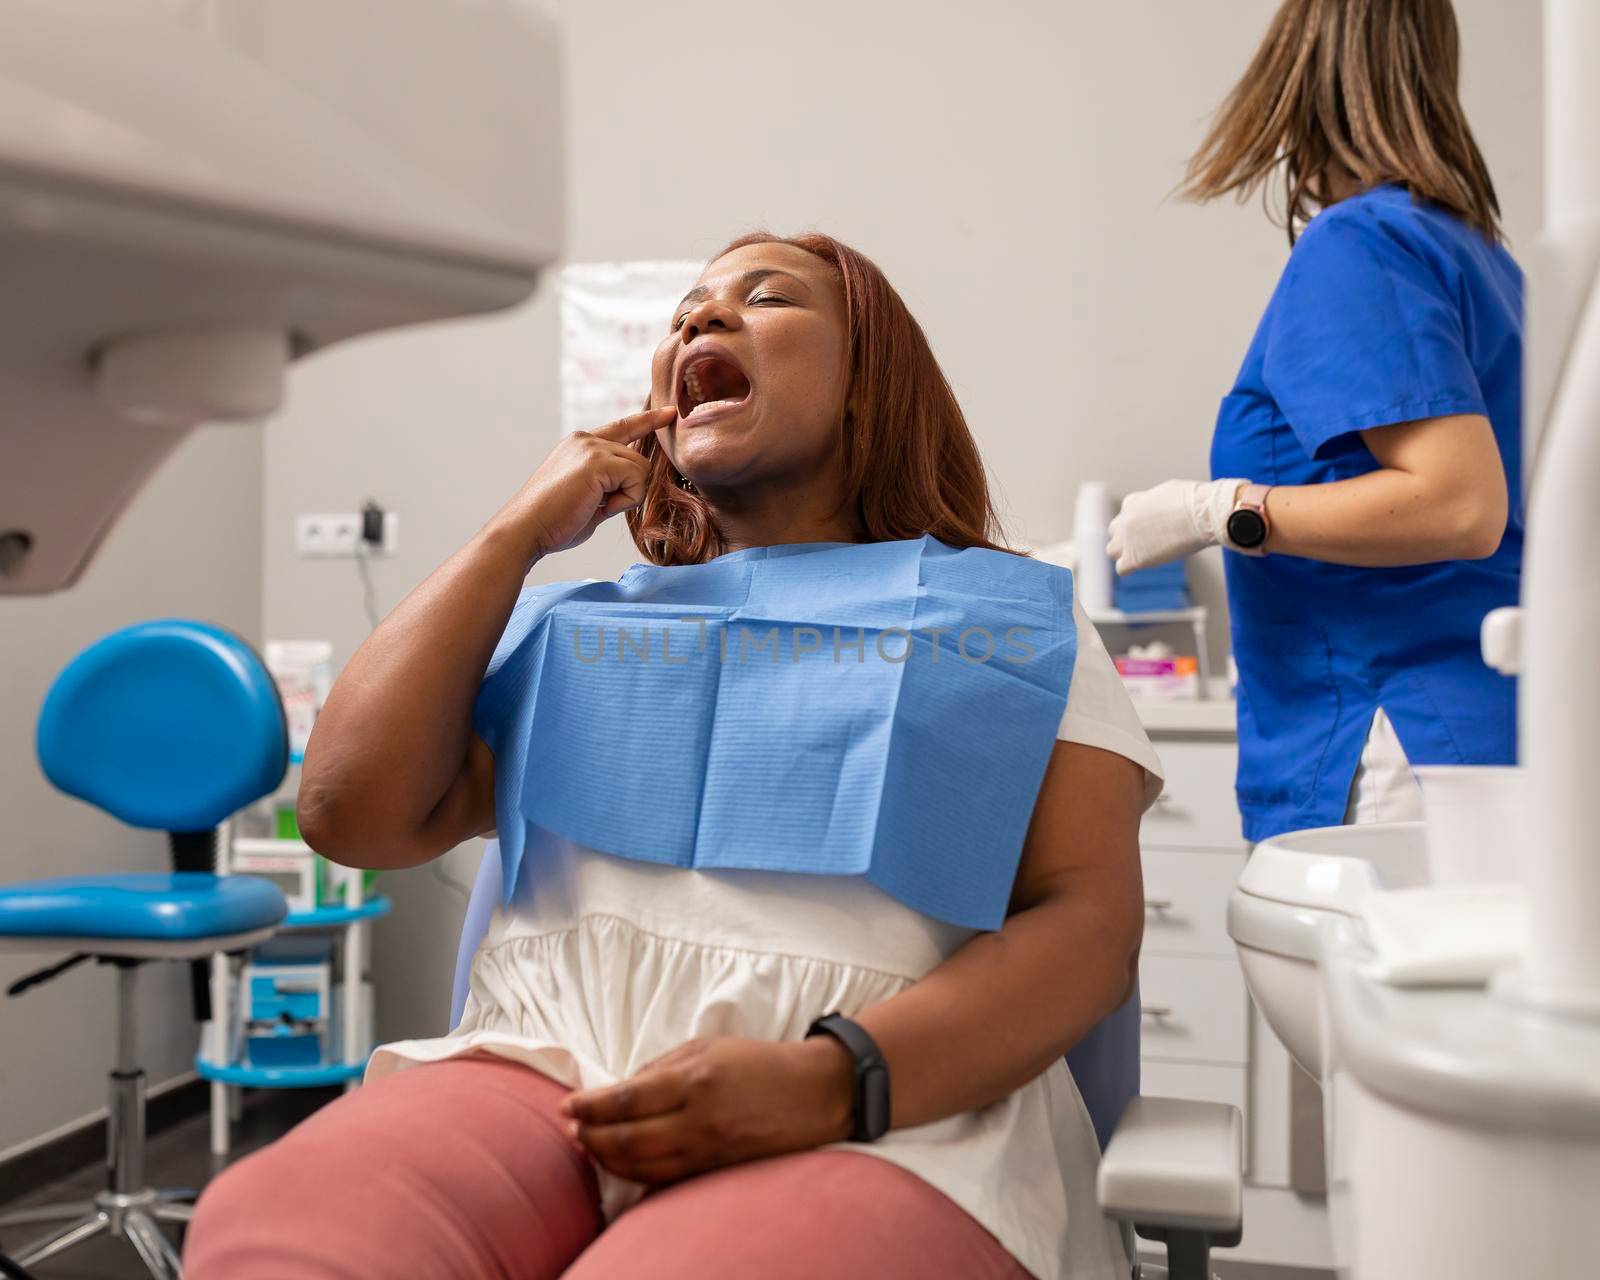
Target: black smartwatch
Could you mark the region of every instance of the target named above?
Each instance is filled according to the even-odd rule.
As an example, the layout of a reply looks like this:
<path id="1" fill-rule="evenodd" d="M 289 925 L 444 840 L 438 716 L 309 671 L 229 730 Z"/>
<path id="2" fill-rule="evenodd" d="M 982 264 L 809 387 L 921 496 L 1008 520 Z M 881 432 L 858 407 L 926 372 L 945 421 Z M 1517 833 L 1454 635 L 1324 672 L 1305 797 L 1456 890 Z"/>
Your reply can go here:
<path id="1" fill-rule="evenodd" d="M 832 1013 L 815 1020 L 808 1029 L 806 1039 L 818 1034 L 830 1035 L 846 1047 L 854 1057 L 853 1102 L 854 1107 L 852 1141 L 871 1143 L 890 1129 L 890 1095 L 888 1066 L 875 1041 L 859 1024 L 839 1013 Z"/>
<path id="2" fill-rule="evenodd" d="M 1267 496 L 1272 486 L 1248 483 L 1240 487 L 1233 509 L 1226 519 L 1225 530 L 1228 543 L 1232 549 L 1251 555 L 1264 555 L 1270 528 L 1265 505 Z"/>

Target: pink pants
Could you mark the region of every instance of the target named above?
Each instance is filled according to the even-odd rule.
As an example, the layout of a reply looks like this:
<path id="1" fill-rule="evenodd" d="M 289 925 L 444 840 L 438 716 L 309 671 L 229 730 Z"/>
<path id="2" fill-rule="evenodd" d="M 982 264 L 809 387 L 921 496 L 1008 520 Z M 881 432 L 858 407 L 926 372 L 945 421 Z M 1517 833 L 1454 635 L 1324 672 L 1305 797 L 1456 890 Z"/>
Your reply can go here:
<path id="1" fill-rule="evenodd" d="M 814 1151 L 730 1167 L 654 1192 L 603 1230 L 593 1165 L 555 1113 L 565 1088 L 522 1065 L 480 1056 L 414 1067 L 357 1090 L 323 1109 L 276 1143 L 225 1171 L 205 1190 L 189 1230 L 184 1257 L 187 1280 L 385 1280 L 410 1274 L 436 1280 L 615 1280 L 622 1277 L 789 1280 L 958 1276 L 968 1280 L 1023 1280 L 1029 1274 L 969 1215 L 921 1179 L 887 1162 L 854 1152 Z"/>

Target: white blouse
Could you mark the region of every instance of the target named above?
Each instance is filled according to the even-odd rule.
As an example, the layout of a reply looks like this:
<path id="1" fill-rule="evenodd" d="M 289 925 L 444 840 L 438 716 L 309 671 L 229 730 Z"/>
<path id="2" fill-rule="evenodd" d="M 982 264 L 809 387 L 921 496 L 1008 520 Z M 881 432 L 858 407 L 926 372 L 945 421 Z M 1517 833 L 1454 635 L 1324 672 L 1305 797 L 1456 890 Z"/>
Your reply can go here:
<path id="1" fill-rule="evenodd" d="M 509 908 L 497 908 L 472 964 L 470 991 L 460 1025 L 447 1036 L 382 1045 L 368 1064 L 368 1080 L 414 1065 L 483 1050 L 517 1060 L 572 1088 L 594 1088 L 628 1078 L 648 1062 L 692 1038 L 729 1035 L 777 1041 L 802 1039 L 811 1021 L 825 1012 L 859 1013 L 916 983 L 975 934 L 914 911 L 859 877 L 818 876 L 768 871 L 686 869 L 611 857 L 530 825 L 520 884 Z M 1033 1081 L 986 1108 L 911 1128 L 895 1128 L 874 1143 L 835 1145 L 894 1162 L 928 1182 L 974 1217 L 1032 1274 L 1042 1280 L 1122 1280 L 1129 1271 L 1118 1230 L 1099 1213 L 1094 1186 L 1099 1147 L 1087 1112 L 1065 1062 L 1058 1061 Z M 1161 767 L 1103 644 L 1081 611 L 1075 608 L 1080 648 L 1058 738 L 1110 750 L 1138 762 L 1147 773 L 1147 805 L 1161 789 Z M 638 1201 L 646 1188 L 599 1170 L 602 1201 L 608 1221 Z"/>

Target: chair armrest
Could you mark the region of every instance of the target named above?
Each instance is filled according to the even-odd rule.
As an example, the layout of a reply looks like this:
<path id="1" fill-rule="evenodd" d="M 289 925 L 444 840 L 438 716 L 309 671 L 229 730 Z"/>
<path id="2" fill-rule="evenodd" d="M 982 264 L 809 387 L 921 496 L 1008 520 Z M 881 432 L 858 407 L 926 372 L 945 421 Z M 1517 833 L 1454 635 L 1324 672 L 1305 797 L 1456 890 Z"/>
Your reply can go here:
<path id="1" fill-rule="evenodd" d="M 1237 1108 L 1225 1104 L 1142 1096 L 1129 1103 L 1099 1164 L 1097 1197 L 1106 1215 L 1135 1225 L 1203 1232 L 1219 1245 L 1242 1228 L 1242 1118 Z"/>

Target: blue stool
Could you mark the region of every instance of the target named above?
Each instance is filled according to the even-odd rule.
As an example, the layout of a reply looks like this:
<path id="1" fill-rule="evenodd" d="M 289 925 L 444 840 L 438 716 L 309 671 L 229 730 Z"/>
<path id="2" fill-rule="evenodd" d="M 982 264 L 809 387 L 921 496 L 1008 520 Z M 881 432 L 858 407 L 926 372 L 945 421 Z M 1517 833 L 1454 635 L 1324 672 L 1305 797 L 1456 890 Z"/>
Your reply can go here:
<path id="1" fill-rule="evenodd" d="M 187 837 L 212 831 L 234 812 L 274 790 L 287 765 L 287 735 L 282 706 L 272 679 L 251 647 L 225 630 L 174 619 L 137 625 L 105 637 L 76 658 L 55 681 L 41 710 L 36 743 L 43 772 L 56 787 L 133 826 L 173 832 L 175 849 Z M 72 953 L 70 958 L 12 984 L 12 996 L 89 958 L 117 967 L 119 991 L 116 1063 L 110 1074 L 108 1188 L 89 1201 L 32 1208 L 0 1217 L 0 1230 L 22 1224 L 59 1224 L 15 1255 L 21 1267 L 41 1261 L 106 1231 L 129 1242 L 153 1277 L 178 1279 L 180 1258 L 156 1222 L 188 1220 L 193 1192 L 158 1191 L 144 1184 L 144 1074 L 137 1062 L 133 996 L 136 967 L 148 961 L 192 959 L 248 947 L 269 937 L 288 912 L 280 891 L 266 880 L 182 871 L 174 873 L 91 875 L 31 881 L 0 887 L 0 949 Z"/>

